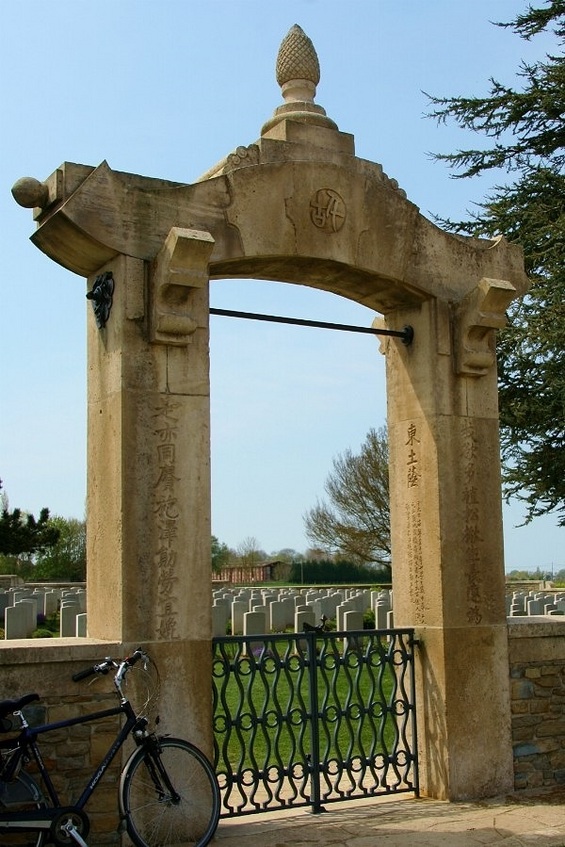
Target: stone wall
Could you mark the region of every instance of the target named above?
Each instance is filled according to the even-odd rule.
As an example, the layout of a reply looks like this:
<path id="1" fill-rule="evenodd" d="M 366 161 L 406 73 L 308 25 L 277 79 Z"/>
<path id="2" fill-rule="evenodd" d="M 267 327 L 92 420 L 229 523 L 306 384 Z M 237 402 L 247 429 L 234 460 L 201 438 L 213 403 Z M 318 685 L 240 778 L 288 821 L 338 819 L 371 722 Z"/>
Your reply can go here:
<path id="1" fill-rule="evenodd" d="M 516 790 L 548 788 L 565 782 L 565 620 L 546 617 L 510 619 L 508 628 L 511 690 L 511 722 L 514 751 L 514 777 Z M 36 691 L 41 695 L 41 702 L 30 707 L 31 721 L 55 721 L 94 710 L 110 708 L 117 703 L 110 676 L 74 684 L 71 675 L 108 655 L 120 657 L 139 646 L 91 639 L 62 639 L 30 642 L 25 640 L 6 642 L 0 649 L 0 700 Z M 83 725 L 44 736 L 41 743 L 49 769 L 55 772 L 57 785 L 63 796 L 75 799 L 102 757 L 117 729 L 117 719 L 109 719 L 90 725 Z M 110 776 L 102 780 L 87 808 L 96 838 L 88 841 L 95 847 L 119 844 L 117 804 L 117 778 L 119 770 L 132 747 L 126 742 L 127 748 L 114 764 Z"/>
<path id="2" fill-rule="evenodd" d="M 565 782 L 565 620 L 540 616 L 536 618 L 515 618 L 509 620 L 509 658 L 510 663 L 512 736 L 514 753 L 514 780 L 516 789 L 532 789 L 552 787 Z"/>

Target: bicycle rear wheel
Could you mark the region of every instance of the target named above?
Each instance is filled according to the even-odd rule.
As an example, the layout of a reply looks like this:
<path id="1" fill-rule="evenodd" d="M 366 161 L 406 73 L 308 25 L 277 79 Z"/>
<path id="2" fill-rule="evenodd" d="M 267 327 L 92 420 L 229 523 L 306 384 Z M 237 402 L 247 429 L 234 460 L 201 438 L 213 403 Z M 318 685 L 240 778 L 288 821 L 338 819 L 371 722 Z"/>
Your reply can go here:
<path id="1" fill-rule="evenodd" d="M 208 760 L 199 749 L 182 739 L 162 738 L 159 742 L 159 753 L 143 747 L 135 753 L 122 774 L 119 793 L 120 811 L 125 820 L 128 834 L 136 847 L 167 847 L 181 844 L 185 847 L 203 847 L 212 839 L 218 823 L 220 808 L 220 794 L 214 771 Z M 156 760 L 157 757 L 166 771 L 177 795 L 173 796 L 163 783 Z"/>
<path id="2" fill-rule="evenodd" d="M 0 781 L 0 813 L 4 813 L 45 808 L 49 805 L 40 788 L 27 773 L 21 771 L 16 778 L 8 782 Z M 42 847 L 46 839 L 46 831 L 32 831 L 19 833 L 2 831 L 2 822 L 0 820 L 0 846 L 5 847 Z"/>

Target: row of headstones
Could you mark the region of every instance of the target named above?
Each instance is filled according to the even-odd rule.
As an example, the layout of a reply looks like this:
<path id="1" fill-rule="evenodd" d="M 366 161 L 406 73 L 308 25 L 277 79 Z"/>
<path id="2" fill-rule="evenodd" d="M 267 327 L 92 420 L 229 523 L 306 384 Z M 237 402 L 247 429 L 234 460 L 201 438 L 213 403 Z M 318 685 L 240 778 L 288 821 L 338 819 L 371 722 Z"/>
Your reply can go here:
<path id="1" fill-rule="evenodd" d="M 315 626 L 322 618 L 335 619 L 338 631 L 362 629 L 364 612 L 372 609 L 375 614 L 375 629 L 385 629 L 393 627 L 392 590 L 371 591 L 364 589 L 262 589 L 240 588 L 236 589 L 220 589 L 213 591 L 213 635 L 225 635 L 228 622 L 234 635 L 261 634 L 281 632 L 293 627 L 295 632 L 302 632 L 304 623 Z M 5 639 L 28 638 L 37 627 L 37 617 L 40 613 L 46 617 L 60 609 L 60 637 L 86 637 L 86 593 L 84 589 L 63 589 L 46 586 L 32 589 L 16 588 L 0 591 L 0 618 L 4 617 Z M 506 616 L 565 615 L 565 592 L 550 592 L 518 591 L 506 596 Z"/>
<path id="2" fill-rule="evenodd" d="M 316 626 L 324 617 L 335 620 L 339 631 L 363 629 L 363 616 L 367 610 L 374 610 L 376 630 L 393 627 L 392 590 L 373 591 L 356 589 L 263 589 L 241 588 L 236 589 L 219 589 L 213 592 L 213 635 L 225 635 L 230 621 L 232 634 L 260 634 L 282 632 L 292 627 L 295 632 L 302 632 L 304 623 Z M 38 615 L 48 616 L 60 608 L 60 637 L 86 637 L 86 592 L 83 588 L 69 589 L 36 586 L 32 589 L 18 588 L 0 591 L 0 617 L 4 617 L 5 639 L 28 638 L 37 627 Z"/>
<path id="3" fill-rule="evenodd" d="M 525 591 L 516 591 L 506 597 L 506 609 L 507 615 L 512 617 L 519 616 L 556 615 L 565 615 L 565 592 L 547 592 Z"/>
<path id="4" fill-rule="evenodd" d="M 60 610 L 59 637 L 74 637 L 86 635 L 86 592 L 83 588 L 64 589 L 45 586 L 32 588 L 15 588 L 4 591 L 0 589 L 0 617 L 4 619 L 5 639 L 10 640 L 30 637 L 32 633 L 38 626 L 38 615 L 48 616 Z"/>
<path id="5" fill-rule="evenodd" d="M 268 589 L 236 588 L 230 589 L 218 589 L 213 592 L 212 620 L 214 636 L 225 635 L 230 623 L 232 635 L 255 635 L 282 632 L 292 628 L 294 632 L 302 632 L 305 623 L 314 626 L 319 625 L 323 617 L 336 621 L 337 631 L 362 629 L 364 615 L 367 610 L 375 611 L 375 629 L 387 629 L 393 627 L 392 590 L 345 589 L 328 588 L 320 589 Z"/>

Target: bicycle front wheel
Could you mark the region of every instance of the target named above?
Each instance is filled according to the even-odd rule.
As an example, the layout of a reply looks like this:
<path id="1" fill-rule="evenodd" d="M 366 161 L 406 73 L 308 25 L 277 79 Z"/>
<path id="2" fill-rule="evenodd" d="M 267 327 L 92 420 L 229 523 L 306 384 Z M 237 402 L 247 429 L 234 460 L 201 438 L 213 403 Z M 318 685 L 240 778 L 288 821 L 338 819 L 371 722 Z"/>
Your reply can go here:
<path id="1" fill-rule="evenodd" d="M 158 751 L 141 746 L 126 766 L 121 778 L 119 794 L 120 812 L 125 821 L 128 834 L 136 847 L 167 847 L 181 844 L 185 847 L 203 847 L 212 839 L 218 823 L 220 808 L 220 794 L 214 770 L 208 760 L 200 750 L 188 742 L 174 738 L 161 738 Z M 164 779 L 163 768 L 169 780 L 169 787 Z"/>
<path id="2" fill-rule="evenodd" d="M 25 771 L 21 771 L 16 778 L 8 782 L 0 781 L 0 814 L 5 814 L 45 808 L 49 805 L 40 788 L 35 782 Z M 2 823 L 0 819 L 0 845 L 7 847 L 41 847 L 45 844 L 46 831 L 10 832 L 2 829 Z"/>

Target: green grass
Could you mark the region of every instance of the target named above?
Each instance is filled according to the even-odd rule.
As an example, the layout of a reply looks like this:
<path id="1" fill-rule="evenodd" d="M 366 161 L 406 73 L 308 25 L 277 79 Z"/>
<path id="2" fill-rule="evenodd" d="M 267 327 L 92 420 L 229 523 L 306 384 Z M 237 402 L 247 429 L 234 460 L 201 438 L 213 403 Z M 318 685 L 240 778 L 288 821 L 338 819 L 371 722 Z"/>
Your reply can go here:
<path id="1" fill-rule="evenodd" d="M 309 714 L 312 709 L 308 671 L 296 656 L 264 656 L 260 661 L 233 652 L 227 661 L 217 662 L 214 680 L 216 701 L 215 716 L 216 740 L 219 750 L 218 769 L 238 773 L 247 768 L 265 771 L 272 767 L 289 769 L 297 762 L 304 762 L 313 755 L 313 738 Z M 336 760 L 340 762 L 358 757 L 362 760 L 390 754 L 398 741 L 399 731 L 391 706 L 396 690 L 394 673 L 386 661 L 381 663 L 382 656 L 374 655 L 370 662 L 363 662 L 352 650 L 344 659 L 339 653 L 329 652 L 321 657 L 322 666 L 316 669 L 316 688 L 320 761 Z"/>

